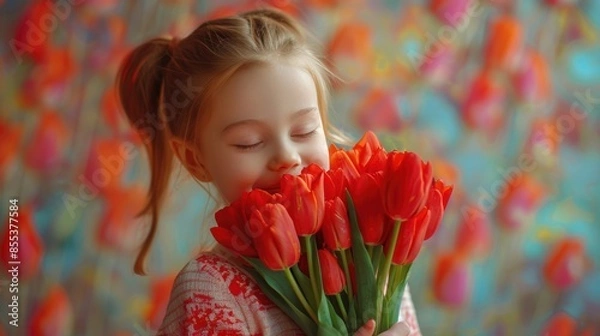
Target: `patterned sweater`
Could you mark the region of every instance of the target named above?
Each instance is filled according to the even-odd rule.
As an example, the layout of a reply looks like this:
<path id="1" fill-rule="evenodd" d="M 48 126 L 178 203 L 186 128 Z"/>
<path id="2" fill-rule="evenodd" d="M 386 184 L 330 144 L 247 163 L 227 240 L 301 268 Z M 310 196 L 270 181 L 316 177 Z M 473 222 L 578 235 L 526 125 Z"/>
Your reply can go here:
<path id="1" fill-rule="evenodd" d="M 224 248 L 218 247 L 211 252 L 203 253 L 186 265 L 177 276 L 173 286 L 165 317 L 156 336 L 187 335 L 233 336 L 262 335 L 304 335 L 301 329 L 263 293 L 254 281 L 241 266 L 240 262 Z M 401 312 L 402 318 L 412 328 L 411 336 L 420 335 L 418 324 L 408 288 L 403 297 Z"/>

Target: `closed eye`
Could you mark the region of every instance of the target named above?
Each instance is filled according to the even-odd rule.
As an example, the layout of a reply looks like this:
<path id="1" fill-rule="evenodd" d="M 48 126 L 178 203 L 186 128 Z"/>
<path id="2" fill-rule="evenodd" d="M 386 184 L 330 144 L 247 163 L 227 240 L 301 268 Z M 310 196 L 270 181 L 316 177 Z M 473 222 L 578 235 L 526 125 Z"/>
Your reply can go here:
<path id="1" fill-rule="evenodd" d="M 254 144 L 248 145 L 233 145 L 234 147 L 239 149 L 242 150 L 250 150 L 256 148 L 262 144 L 262 142 L 259 142 Z"/>
<path id="2" fill-rule="evenodd" d="M 317 132 L 317 128 L 315 128 L 315 129 L 309 132 L 297 134 L 293 135 L 293 137 L 300 138 L 307 138 L 313 135 Z"/>

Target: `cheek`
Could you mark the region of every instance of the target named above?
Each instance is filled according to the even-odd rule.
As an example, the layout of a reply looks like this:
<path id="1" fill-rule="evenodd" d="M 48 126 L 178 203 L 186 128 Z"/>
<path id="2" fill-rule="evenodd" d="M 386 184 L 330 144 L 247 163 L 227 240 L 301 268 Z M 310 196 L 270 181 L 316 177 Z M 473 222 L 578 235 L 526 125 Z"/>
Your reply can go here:
<path id="1" fill-rule="evenodd" d="M 237 199 L 243 191 L 249 190 L 261 173 L 258 160 L 245 160 L 242 158 L 237 158 L 229 161 L 228 165 L 222 165 L 216 169 L 213 182 L 223 195 L 225 197 L 230 201 Z"/>
<path id="2" fill-rule="evenodd" d="M 326 140 L 324 136 L 322 136 L 314 143 L 308 155 L 307 160 L 307 164 L 314 163 L 320 166 L 326 170 L 328 170 L 330 166 L 329 165 L 330 162 L 329 157 L 329 152 Z"/>

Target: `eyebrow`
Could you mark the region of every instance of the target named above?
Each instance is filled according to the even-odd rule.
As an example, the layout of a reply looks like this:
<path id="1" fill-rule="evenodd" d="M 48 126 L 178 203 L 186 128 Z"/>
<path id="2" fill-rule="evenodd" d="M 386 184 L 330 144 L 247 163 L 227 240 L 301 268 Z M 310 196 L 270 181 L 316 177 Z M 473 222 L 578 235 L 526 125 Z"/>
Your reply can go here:
<path id="1" fill-rule="evenodd" d="M 223 134 L 232 129 L 236 127 L 244 125 L 248 125 L 260 123 L 260 121 L 255 119 L 245 119 L 247 120 L 243 120 L 232 123 L 225 127 L 221 132 L 221 134 Z M 308 108 L 304 108 L 297 111 L 292 114 L 292 119 L 297 119 L 311 113 L 316 110 L 317 110 L 317 107 L 306 107 Z"/>

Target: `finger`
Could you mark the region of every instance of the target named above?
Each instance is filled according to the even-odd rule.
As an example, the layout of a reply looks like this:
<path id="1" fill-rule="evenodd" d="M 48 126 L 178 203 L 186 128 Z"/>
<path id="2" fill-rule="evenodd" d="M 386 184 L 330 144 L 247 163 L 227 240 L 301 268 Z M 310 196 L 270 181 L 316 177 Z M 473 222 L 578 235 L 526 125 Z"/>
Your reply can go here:
<path id="1" fill-rule="evenodd" d="M 394 324 L 390 330 L 388 331 L 393 331 L 393 335 L 400 336 L 408 336 L 410 333 L 410 329 L 408 325 L 404 322 L 399 322 L 395 324 Z"/>
<path id="2" fill-rule="evenodd" d="M 354 336 L 372 336 L 375 329 L 375 320 L 371 319 L 355 332 Z"/>

